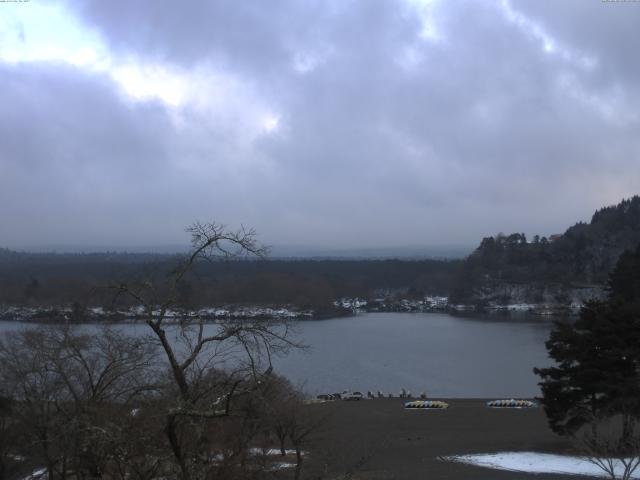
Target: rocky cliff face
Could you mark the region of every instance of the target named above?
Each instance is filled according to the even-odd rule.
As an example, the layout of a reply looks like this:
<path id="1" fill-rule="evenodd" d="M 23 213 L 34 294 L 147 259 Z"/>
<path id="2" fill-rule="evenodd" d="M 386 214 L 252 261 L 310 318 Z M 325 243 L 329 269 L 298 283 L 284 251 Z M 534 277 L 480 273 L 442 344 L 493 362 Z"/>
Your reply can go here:
<path id="1" fill-rule="evenodd" d="M 496 283 L 492 285 L 484 285 L 477 289 L 470 303 L 480 309 L 532 310 L 541 313 L 548 311 L 565 310 L 575 310 L 579 308 L 587 301 L 593 299 L 602 299 L 606 294 L 604 286 L 600 285 L 565 286 L 556 284 L 526 284 Z"/>

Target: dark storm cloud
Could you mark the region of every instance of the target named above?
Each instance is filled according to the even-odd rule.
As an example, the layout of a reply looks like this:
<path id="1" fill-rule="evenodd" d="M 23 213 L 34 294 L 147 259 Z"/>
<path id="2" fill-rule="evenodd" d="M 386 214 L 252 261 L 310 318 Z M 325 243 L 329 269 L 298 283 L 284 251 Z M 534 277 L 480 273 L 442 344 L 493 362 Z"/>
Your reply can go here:
<path id="1" fill-rule="evenodd" d="M 204 112 L 184 106 L 179 129 L 161 102 L 134 102 L 121 97 L 112 81 L 77 70 L 38 65 L 1 72 L 3 114 L 19 112 L 13 124 L 2 122 L 3 177 L 3 198 L 25 198 L 2 213 L 17 227 L 4 241 L 25 242 L 40 232 L 38 222 L 59 229 L 58 243 L 82 236 L 92 242 L 100 231 L 114 242 L 167 243 L 180 239 L 180 228 L 197 217 L 254 225 L 268 243 L 359 246 L 477 243 L 481 236 L 503 230 L 550 234 L 588 216 L 593 209 L 640 191 L 638 121 L 637 61 L 619 46 L 640 40 L 632 25 L 640 19 L 640 5 L 620 9 L 602 2 L 533 3 L 435 2 L 427 9 L 434 31 L 426 36 L 418 6 L 403 1 L 265 2 L 203 2 L 186 9 L 175 2 L 123 2 L 77 2 L 72 8 L 87 25 L 98 30 L 116 53 L 145 61 L 160 61 L 186 71 L 205 65 L 227 73 L 251 86 L 252 101 L 271 105 L 281 120 L 276 132 L 251 136 L 242 147 Z"/>

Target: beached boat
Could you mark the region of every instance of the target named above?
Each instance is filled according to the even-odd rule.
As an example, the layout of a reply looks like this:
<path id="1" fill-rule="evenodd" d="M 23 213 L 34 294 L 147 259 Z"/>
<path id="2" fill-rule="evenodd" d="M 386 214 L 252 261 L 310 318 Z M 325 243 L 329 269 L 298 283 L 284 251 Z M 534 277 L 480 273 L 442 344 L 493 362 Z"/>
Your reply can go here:
<path id="1" fill-rule="evenodd" d="M 501 399 L 497 400 L 494 400 L 487 402 L 487 406 L 491 408 L 534 408 L 538 406 L 537 403 L 529 400 L 505 399 Z"/>
<path id="2" fill-rule="evenodd" d="M 409 409 L 445 409 L 449 407 L 449 404 L 443 401 L 431 400 L 417 400 L 413 401 L 409 401 L 404 404 L 404 408 Z"/>

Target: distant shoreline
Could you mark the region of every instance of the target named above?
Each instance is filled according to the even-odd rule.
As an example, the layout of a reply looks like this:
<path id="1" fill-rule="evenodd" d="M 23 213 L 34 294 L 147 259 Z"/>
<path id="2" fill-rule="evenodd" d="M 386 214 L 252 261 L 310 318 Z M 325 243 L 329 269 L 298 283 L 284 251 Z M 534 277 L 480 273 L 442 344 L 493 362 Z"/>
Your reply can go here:
<path id="1" fill-rule="evenodd" d="M 471 308 L 443 308 L 406 310 L 400 309 L 357 309 L 351 310 L 343 309 L 327 312 L 315 312 L 311 310 L 300 310 L 281 307 L 240 307 L 236 310 L 225 310 L 221 307 L 202 309 L 208 312 L 200 315 L 197 311 L 169 310 L 165 317 L 166 324 L 177 323 L 188 318 L 212 324 L 222 321 L 245 321 L 249 320 L 260 321 L 319 321 L 352 317 L 363 314 L 386 313 L 400 313 L 405 314 L 428 313 L 491 319 L 497 318 L 518 320 L 524 317 L 554 320 L 560 318 L 572 318 L 577 314 L 577 310 L 559 306 L 533 305 L 526 309 L 519 306 L 512 308 L 508 305 L 478 310 Z M 89 313 L 81 316 L 74 314 L 72 307 L 52 306 L 29 307 L 23 306 L 5 306 L 0 306 L 0 321 L 23 323 L 46 324 L 94 324 L 98 325 L 141 324 L 145 322 L 145 317 L 141 312 L 130 310 L 120 310 L 113 312 L 102 312 L 98 306 L 94 308 L 97 312 L 88 309 Z"/>

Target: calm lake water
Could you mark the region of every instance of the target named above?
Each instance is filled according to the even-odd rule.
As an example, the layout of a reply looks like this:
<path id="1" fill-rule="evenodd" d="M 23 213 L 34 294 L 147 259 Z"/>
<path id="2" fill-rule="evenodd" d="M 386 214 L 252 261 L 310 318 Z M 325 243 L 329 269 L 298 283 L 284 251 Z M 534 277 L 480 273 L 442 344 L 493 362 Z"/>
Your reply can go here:
<path id="1" fill-rule="evenodd" d="M 551 327 L 549 320 L 532 317 L 512 318 L 475 318 L 435 313 L 370 313 L 350 317 L 316 321 L 304 321 L 297 324 L 297 338 L 310 347 L 308 351 L 297 351 L 274 361 L 276 371 L 288 377 L 310 394 L 339 392 L 345 390 L 397 392 L 403 387 L 415 394 L 425 390 L 430 397 L 530 397 L 539 395 L 538 380 L 532 371 L 534 366 L 545 366 L 550 364 L 544 345 Z M 144 325 L 127 324 L 118 326 L 136 335 L 146 331 Z M 18 323 L 0 322 L 0 333 L 25 327 Z"/>

